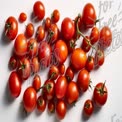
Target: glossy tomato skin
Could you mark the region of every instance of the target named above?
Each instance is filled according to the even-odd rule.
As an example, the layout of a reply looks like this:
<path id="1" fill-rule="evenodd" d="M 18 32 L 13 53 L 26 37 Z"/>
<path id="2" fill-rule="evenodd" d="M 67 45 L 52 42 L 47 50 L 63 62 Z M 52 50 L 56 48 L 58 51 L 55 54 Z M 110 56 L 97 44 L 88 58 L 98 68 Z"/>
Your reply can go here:
<path id="1" fill-rule="evenodd" d="M 25 33 L 28 38 L 32 37 L 34 33 L 34 25 L 32 23 L 28 23 L 26 27 L 26 29 Z"/>
<path id="2" fill-rule="evenodd" d="M 66 79 L 65 76 L 60 76 L 57 80 L 55 86 L 55 94 L 58 99 L 63 99 L 61 98 L 65 97 L 66 92 L 68 84 Z"/>
<path id="3" fill-rule="evenodd" d="M 77 84 L 80 90 L 80 91 L 84 92 L 88 89 L 90 81 L 90 76 L 89 72 L 85 69 L 82 69 L 79 73 L 78 75 Z"/>
<path id="4" fill-rule="evenodd" d="M 93 95 L 94 102 L 95 102 L 97 106 L 101 107 L 102 106 L 106 103 L 108 96 L 108 91 L 105 85 L 106 84 L 101 82 L 99 83 L 95 86 L 95 87 Z"/>
<path id="5" fill-rule="evenodd" d="M 62 40 L 58 40 L 55 45 L 54 50 L 54 55 L 59 65 L 64 63 L 67 58 L 68 54 L 68 49 L 66 43 Z"/>
<path id="6" fill-rule="evenodd" d="M 48 30 L 50 28 L 51 24 L 51 20 L 48 16 L 45 20 L 45 29 Z"/>
<path id="7" fill-rule="evenodd" d="M 60 18 L 60 14 L 59 10 L 55 9 L 52 14 L 52 18 L 51 18 L 54 23 L 57 23 L 58 22 Z"/>
<path id="8" fill-rule="evenodd" d="M 27 53 L 27 41 L 25 36 L 23 35 L 25 34 L 19 34 L 16 39 L 14 45 L 14 51 L 17 56 L 25 56 Z"/>
<path id="9" fill-rule="evenodd" d="M 59 72 L 62 76 L 65 72 L 65 66 L 66 65 L 63 64 L 59 65 L 58 69 L 59 67 Z"/>
<path id="10" fill-rule="evenodd" d="M 37 97 L 35 89 L 32 87 L 28 87 L 25 91 L 23 97 L 23 103 L 24 107 L 27 112 L 31 112 L 35 109 L 36 105 Z"/>
<path id="11" fill-rule="evenodd" d="M 38 17 L 39 20 L 42 20 L 44 18 L 45 14 L 45 9 L 44 4 L 40 1 L 36 1 L 34 4 L 33 9 L 34 15 Z"/>
<path id="12" fill-rule="evenodd" d="M 71 64 L 75 70 L 79 70 L 85 67 L 86 61 L 87 60 L 86 53 L 80 48 L 76 48 L 71 55 Z"/>
<path id="13" fill-rule="evenodd" d="M 78 88 L 76 82 L 72 81 L 70 82 L 69 83 L 67 88 L 66 97 L 67 101 L 69 104 L 73 104 L 72 103 L 77 101 L 79 97 L 79 93 Z"/>
<path id="14" fill-rule="evenodd" d="M 65 102 L 62 100 L 58 100 L 58 102 L 56 104 L 56 111 L 57 117 L 61 120 L 62 118 L 63 120 L 66 114 L 67 109 L 66 106 Z"/>
<path id="15" fill-rule="evenodd" d="M 16 71 L 15 71 L 11 72 L 11 73 L 9 77 L 8 84 L 10 92 L 12 97 L 16 98 L 20 95 L 21 91 L 21 80 L 18 75 Z"/>
<path id="16" fill-rule="evenodd" d="M 61 30 L 62 36 L 63 36 L 65 40 L 71 40 L 73 37 L 75 33 L 75 27 L 73 21 L 69 18 L 68 17 L 64 18 L 64 20 L 62 22 L 61 26 Z"/>
<path id="17" fill-rule="evenodd" d="M 10 40 L 14 40 L 18 32 L 18 23 L 15 17 L 12 16 L 8 17 L 8 18 L 5 23 L 5 34 L 8 38 Z"/>
<path id="18" fill-rule="evenodd" d="M 19 21 L 22 22 L 26 21 L 27 17 L 26 13 L 22 12 L 23 13 L 20 13 L 19 17 Z"/>
<path id="19" fill-rule="evenodd" d="M 72 81 L 74 77 L 74 72 L 71 67 L 68 67 L 66 71 L 65 76 L 66 77 L 68 82 Z"/>
<path id="20" fill-rule="evenodd" d="M 101 29 L 100 34 L 100 41 L 99 41 L 102 47 L 105 48 L 109 47 L 111 45 L 112 39 L 112 33 L 109 27 L 107 26 L 105 26 Z"/>

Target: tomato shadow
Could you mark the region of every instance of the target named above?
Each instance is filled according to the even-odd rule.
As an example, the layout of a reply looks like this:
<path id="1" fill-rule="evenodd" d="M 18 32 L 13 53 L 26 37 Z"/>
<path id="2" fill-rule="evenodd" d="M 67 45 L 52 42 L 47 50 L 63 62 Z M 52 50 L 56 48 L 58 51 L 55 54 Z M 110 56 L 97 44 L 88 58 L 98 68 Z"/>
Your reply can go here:
<path id="1" fill-rule="evenodd" d="M 30 19 L 31 21 L 36 23 L 41 22 L 34 14 L 35 13 L 31 12 Z"/>
<path id="2" fill-rule="evenodd" d="M 88 121 L 90 117 L 91 116 L 87 116 L 84 112 L 82 108 L 81 117 L 81 121 Z"/>
<path id="3" fill-rule="evenodd" d="M 41 112 L 36 109 L 34 113 L 35 113 L 37 117 L 39 117 L 45 112 Z"/>

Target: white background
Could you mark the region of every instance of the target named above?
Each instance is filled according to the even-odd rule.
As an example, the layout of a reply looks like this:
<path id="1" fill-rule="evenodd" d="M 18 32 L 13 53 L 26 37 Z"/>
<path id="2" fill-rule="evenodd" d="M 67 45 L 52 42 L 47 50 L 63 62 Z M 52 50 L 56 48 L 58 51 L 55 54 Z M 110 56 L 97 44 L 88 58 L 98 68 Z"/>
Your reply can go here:
<path id="1" fill-rule="evenodd" d="M 107 54 L 104 65 L 99 69 L 91 73 L 91 78 L 94 85 L 99 82 L 107 80 L 106 85 L 108 89 L 109 94 L 108 95 L 108 100 L 104 107 L 100 109 L 95 111 L 91 117 L 86 121 L 82 115 L 82 110 L 83 104 L 85 100 L 92 97 L 92 90 L 88 90 L 85 94 L 82 95 L 80 99 L 76 104 L 76 106 L 67 111 L 66 117 L 61 122 L 81 122 L 85 121 L 92 122 L 116 122 L 122 121 L 122 79 L 122 46 L 121 48 L 122 42 L 122 31 L 120 32 L 122 28 L 122 20 L 121 22 L 122 14 L 122 4 L 121 0 L 104 1 L 94 0 L 60 0 L 62 1 L 56 0 L 42 0 L 45 6 L 46 10 L 46 16 L 50 16 L 51 13 L 54 9 L 58 8 L 61 14 L 61 18 L 58 24 L 60 27 L 61 20 L 67 16 L 73 19 L 77 14 L 82 12 L 83 6 L 88 2 L 92 2 L 94 5 L 98 16 L 101 20 L 101 25 L 96 25 L 99 27 L 103 26 L 104 22 L 108 23 L 113 32 L 113 41 L 111 50 L 107 51 L 106 55 Z M 54 115 L 50 115 L 46 110 L 44 113 L 40 114 L 36 110 L 28 116 L 26 117 L 23 115 L 22 110 L 21 102 L 24 90 L 31 84 L 32 77 L 27 81 L 23 82 L 22 91 L 18 99 L 13 100 L 10 95 L 7 87 L 8 79 L 10 72 L 8 68 L 8 63 L 13 47 L 14 42 L 9 42 L 5 39 L 3 34 L 5 21 L 9 16 L 15 16 L 17 19 L 19 15 L 22 11 L 26 12 L 28 17 L 26 22 L 23 24 L 19 24 L 19 33 L 23 32 L 26 24 L 30 21 L 32 10 L 33 5 L 36 0 L 0 0 L 0 121 L 7 122 L 42 122 L 40 121 L 47 122 L 58 122 L 59 120 Z M 45 81 L 46 71 L 44 72 L 39 72 L 43 83 Z M 40 24 L 37 22 L 36 26 Z M 121 37 L 120 35 L 121 32 Z"/>

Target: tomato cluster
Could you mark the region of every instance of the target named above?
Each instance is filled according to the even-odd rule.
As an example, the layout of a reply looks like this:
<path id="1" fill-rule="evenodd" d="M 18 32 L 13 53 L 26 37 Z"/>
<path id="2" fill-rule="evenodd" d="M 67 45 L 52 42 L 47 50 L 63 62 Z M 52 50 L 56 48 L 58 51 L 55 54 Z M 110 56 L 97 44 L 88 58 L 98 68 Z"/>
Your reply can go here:
<path id="1" fill-rule="evenodd" d="M 23 105 L 26 112 L 31 112 L 37 107 L 38 111 L 43 112 L 48 104 L 48 108 L 49 112 L 55 112 L 59 119 L 63 119 L 66 114 L 68 104 L 70 105 L 78 101 L 80 94 L 86 92 L 90 85 L 90 71 L 94 70 L 96 66 L 99 67 L 103 65 L 105 57 L 104 56 L 104 50 L 111 45 L 112 39 L 112 33 L 109 27 L 105 26 L 99 31 L 95 23 L 98 22 L 94 6 L 90 3 L 88 3 L 84 6 L 82 14 L 77 16 L 74 20 L 68 17 L 63 19 L 61 25 L 61 30 L 57 25 L 57 23 L 60 19 L 60 12 L 56 9 L 52 12 L 51 17 L 47 17 L 44 19 L 46 10 L 44 4 L 40 1 L 36 1 L 33 6 L 34 18 L 41 22 L 43 19 L 45 24 L 39 25 L 36 30 L 33 22 L 28 23 L 25 29 L 25 33 L 18 34 L 18 24 L 20 22 L 22 23 L 26 21 L 27 17 L 26 13 L 21 12 L 19 16 L 19 22 L 18 22 L 16 18 L 11 16 L 6 20 L 5 25 L 5 34 L 9 40 L 14 40 L 14 50 L 12 56 L 10 57 L 9 64 L 12 71 L 9 77 L 8 83 L 10 92 L 12 97 L 17 98 L 21 93 L 22 86 L 22 82 L 26 81 L 31 75 L 34 75 L 33 81 L 31 85 L 24 91 L 23 98 Z M 89 116 L 93 113 L 94 109 L 94 105 L 102 106 L 106 103 L 107 99 L 108 92 L 105 83 L 100 82 L 95 86 L 93 94 L 93 100 L 88 99 L 84 104 L 84 109 L 85 114 Z M 41 84 L 43 80 L 39 74 L 39 70 L 49 67 L 48 77 L 44 84 Z M 66 69 L 64 64 L 68 57 L 69 54 L 70 61 L 69 65 Z M 90 35 L 84 35 L 81 30 L 87 30 L 91 29 Z M 83 40 L 81 45 L 76 47 L 77 40 L 81 40 L 82 38 Z M 78 74 L 76 82 L 74 79 L 75 74 Z M 91 53 L 88 54 L 88 52 L 92 51 L 95 50 L 95 54 Z M 37 92 L 40 92 L 40 95 L 38 96 Z"/>

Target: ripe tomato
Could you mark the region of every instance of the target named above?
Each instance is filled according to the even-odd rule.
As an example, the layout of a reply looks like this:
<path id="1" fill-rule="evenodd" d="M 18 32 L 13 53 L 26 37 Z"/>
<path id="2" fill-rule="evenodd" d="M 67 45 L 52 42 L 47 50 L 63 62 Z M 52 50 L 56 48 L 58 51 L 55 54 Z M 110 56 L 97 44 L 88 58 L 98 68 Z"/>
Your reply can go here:
<path id="1" fill-rule="evenodd" d="M 72 69 L 70 68 L 72 67 L 68 67 L 66 71 L 65 76 L 66 77 L 68 82 L 72 81 L 74 77 L 74 73 Z"/>
<path id="2" fill-rule="evenodd" d="M 14 40 L 18 32 L 18 23 L 15 17 L 12 16 L 8 17 L 8 18 L 5 23 L 5 34 L 8 38 L 10 40 Z"/>
<path id="3" fill-rule="evenodd" d="M 39 75 L 37 74 L 36 74 L 33 79 L 33 85 L 32 83 L 33 88 L 37 91 L 40 89 L 41 85 L 41 79 Z"/>
<path id="4" fill-rule="evenodd" d="M 72 39 L 67 42 L 68 52 L 71 53 L 72 53 L 76 46 L 76 43 L 74 39 Z"/>
<path id="5" fill-rule="evenodd" d="M 47 67 L 47 65 L 48 67 L 51 61 L 51 48 L 49 44 L 45 41 L 43 41 L 41 42 L 40 43 L 38 51 L 39 61 L 41 64 L 41 66 Z"/>
<path id="6" fill-rule="evenodd" d="M 40 25 L 41 26 L 38 26 L 37 30 L 36 35 L 38 42 L 39 42 L 43 40 L 45 36 L 45 32 L 44 28 Z"/>
<path id="7" fill-rule="evenodd" d="M 53 65 L 52 65 L 49 70 L 49 78 L 52 80 L 56 80 L 59 74 L 59 70 L 57 66 Z"/>
<path id="8" fill-rule="evenodd" d="M 19 21 L 22 22 L 26 21 L 27 17 L 26 13 L 22 12 L 23 13 L 20 13 L 19 17 Z"/>
<path id="9" fill-rule="evenodd" d="M 12 70 L 17 68 L 17 60 L 15 56 L 11 56 L 9 60 L 9 65 Z"/>
<path id="10" fill-rule="evenodd" d="M 67 58 L 68 54 L 68 49 L 66 43 L 62 40 L 58 40 L 55 45 L 54 50 L 54 56 L 55 56 L 57 61 L 59 64 L 63 64 Z"/>
<path id="11" fill-rule="evenodd" d="M 62 100 L 58 100 L 58 102 L 56 104 L 56 112 L 57 116 L 59 119 L 63 119 L 65 117 L 67 109 L 66 106 L 65 102 Z"/>
<path id="12" fill-rule="evenodd" d="M 31 112 L 35 109 L 36 105 L 37 96 L 36 93 L 35 89 L 32 87 L 28 87 L 25 91 L 23 97 L 23 103 L 24 107 L 27 112 Z"/>
<path id="13" fill-rule="evenodd" d="M 84 92 L 88 89 L 90 81 L 90 76 L 89 72 L 85 69 L 82 69 L 79 73 L 78 75 L 77 82 L 79 89 L 83 92 Z"/>
<path id="14" fill-rule="evenodd" d="M 65 96 L 68 84 L 66 79 L 65 76 L 60 76 L 57 80 L 55 86 L 55 93 L 57 98 L 60 99 L 61 99 Z"/>
<path id="15" fill-rule="evenodd" d="M 18 56 L 22 56 L 26 55 L 27 51 L 27 41 L 25 36 L 23 35 L 25 34 L 19 34 L 16 39 L 14 45 L 14 50 L 16 55 Z"/>
<path id="16" fill-rule="evenodd" d="M 86 66 L 85 67 L 89 72 L 94 69 L 94 60 L 93 56 L 88 56 L 86 63 Z"/>
<path id="17" fill-rule="evenodd" d="M 68 103 L 71 104 L 72 104 L 72 103 L 77 101 L 79 97 L 79 93 L 78 88 L 76 82 L 72 81 L 70 82 L 69 82 L 66 93 L 66 98 Z"/>
<path id="18" fill-rule="evenodd" d="M 32 37 L 34 33 L 34 25 L 32 23 L 28 23 L 30 24 L 27 24 L 25 33 L 28 38 Z"/>
<path id="19" fill-rule="evenodd" d="M 73 38 L 75 31 L 75 27 L 73 21 L 69 18 L 68 17 L 64 18 L 64 20 L 62 22 L 61 26 L 61 30 L 62 36 L 63 36 L 65 40 L 71 40 Z"/>
<path id="20" fill-rule="evenodd" d="M 48 30 L 50 28 L 51 24 L 51 20 L 48 16 L 45 20 L 45 29 Z"/>
<path id="21" fill-rule="evenodd" d="M 26 58 L 22 58 L 19 62 L 17 71 L 19 75 L 22 79 L 23 80 L 27 80 L 29 78 L 31 71 L 30 61 Z"/>
<path id="22" fill-rule="evenodd" d="M 39 20 L 42 20 L 44 18 L 45 14 L 45 9 L 44 4 L 40 1 L 36 1 L 34 4 L 33 9 L 34 15 L 38 17 Z"/>
<path id="23" fill-rule="evenodd" d="M 39 96 L 37 100 L 37 108 L 40 112 L 44 112 L 44 111 L 46 107 L 46 101 L 43 96 Z"/>
<path id="24" fill-rule="evenodd" d="M 112 39 L 112 33 L 109 27 L 105 26 L 101 29 L 100 34 L 100 40 L 99 40 L 102 47 L 105 48 L 109 47 L 111 45 Z"/>
<path id="25" fill-rule="evenodd" d="M 8 84 L 10 92 L 12 97 L 16 98 L 20 95 L 21 91 L 21 80 L 18 75 L 16 71 L 15 71 L 11 72 L 11 73 L 9 77 Z"/>
<path id="26" fill-rule="evenodd" d="M 59 70 L 60 74 L 63 75 L 65 71 L 65 66 L 66 65 L 63 64 L 59 65 L 58 69 L 59 67 Z"/>
<path id="27" fill-rule="evenodd" d="M 50 100 L 48 103 L 48 110 L 50 113 L 54 113 L 55 111 L 55 104 L 53 100 Z"/>
<path id="28" fill-rule="evenodd" d="M 90 40 L 92 45 L 96 43 L 99 39 L 100 37 L 99 30 L 96 26 L 92 28 L 90 36 Z"/>
<path id="29" fill-rule="evenodd" d="M 51 18 L 54 23 L 57 23 L 58 22 L 60 18 L 60 14 L 59 10 L 55 9 L 52 14 L 52 17 Z"/>
<path id="30" fill-rule="evenodd" d="M 85 114 L 85 115 L 90 116 L 92 115 L 94 108 L 93 102 L 89 99 L 85 101 L 84 105 L 83 110 Z"/>
<path id="31" fill-rule="evenodd" d="M 82 19 L 84 25 L 85 25 L 86 28 L 91 28 L 95 25 L 96 19 L 96 13 L 94 7 L 91 3 L 87 3 L 84 8 L 83 11 L 82 17 L 83 21 Z"/>
<path id="32" fill-rule="evenodd" d="M 93 98 L 95 102 L 98 106 L 102 106 L 106 103 L 108 95 L 108 93 L 107 89 L 105 85 L 105 83 L 100 83 L 102 82 L 98 83 L 95 87 L 93 95 Z"/>
<path id="33" fill-rule="evenodd" d="M 86 53 L 80 48 L 76 48 L 71 55 L 71 64 L 75 70 L 79 70 L 85 67 L 86 61 L 87 60 Z"/>

